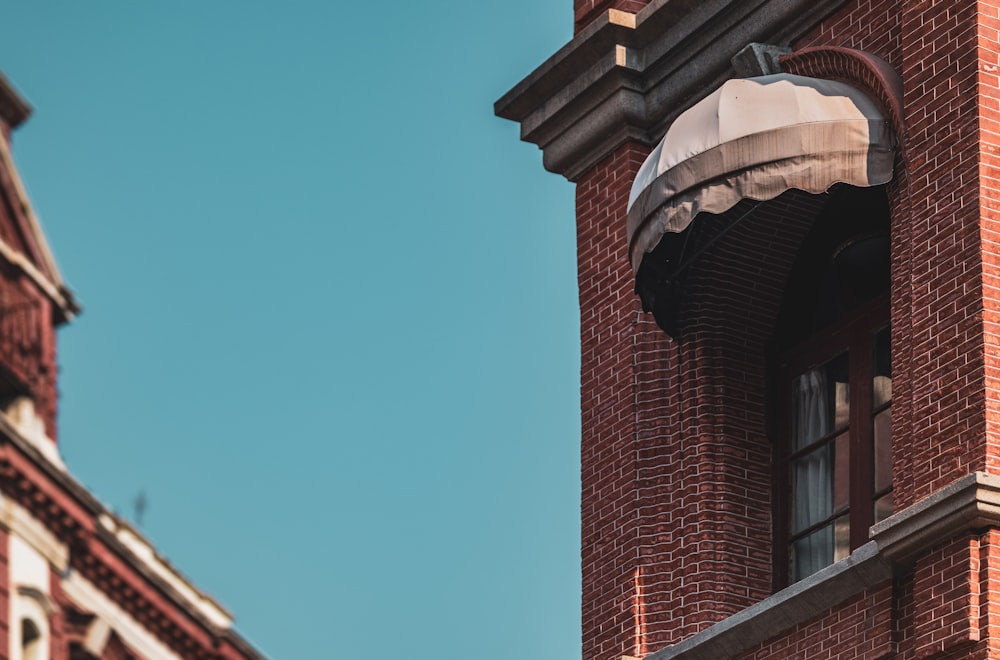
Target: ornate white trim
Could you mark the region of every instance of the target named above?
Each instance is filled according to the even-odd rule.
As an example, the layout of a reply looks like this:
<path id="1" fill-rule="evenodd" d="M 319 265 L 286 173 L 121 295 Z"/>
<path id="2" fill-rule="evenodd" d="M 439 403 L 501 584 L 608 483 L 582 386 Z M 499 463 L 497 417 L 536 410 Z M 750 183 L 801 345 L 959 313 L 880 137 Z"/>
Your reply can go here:
<path id="1" fill-rule="evenodd" d="M 104 621 L 122 640 L 130 648 L 148 660 L 182 660 L 177 655 L 90 582 L 73 570 L 63 577 L 61 584 L 64 594 L 84 611 L 91 612 Z M 103 626 L 95 629 L 93 641 L 89 639 L 91 631 L 88 631 L 88 642 L 103 646 L 107 639 L 100 639 Z"/>
<path id="2" fill-rule="evenodd" d="M 27 510 L 12 500 L 0 493 L 0 526 L 8 530 L 10 534 L 19 538 L 47 561 L 57 571 L 64 571 L 68 565 L 69 553 L 67 546 L 58 539 L 42 522 L 37 519 Z"/>

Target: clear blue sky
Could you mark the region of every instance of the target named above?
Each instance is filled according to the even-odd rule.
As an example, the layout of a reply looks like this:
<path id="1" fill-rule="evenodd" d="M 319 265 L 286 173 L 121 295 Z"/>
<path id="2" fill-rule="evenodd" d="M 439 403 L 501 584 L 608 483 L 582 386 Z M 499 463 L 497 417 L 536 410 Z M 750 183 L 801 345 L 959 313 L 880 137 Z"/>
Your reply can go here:
<path id="1" fill-rule="evenodd" d="M 14 154 L 62 270 L 86 311 L 60 333 L 61 447 L 72 472 L 107 504 L 128 517 L 140 488 L 150 500 L 142 528 L 164 554 L 235 613 L 240 631 L 273 658 L 570 658 L 579 656 L 578 330 L 572 184 L 542 170 L 539 150 L 518 140 L 518 126 L 492 116 L 492 102 L 571 37 L 571 0 L 504 0 L 500 2 L 391 1 L 371 4 L 324 0 L 281 2 L 101 0 L 5 3 L 0 68 L 37 110 L 15 135 Z"/>

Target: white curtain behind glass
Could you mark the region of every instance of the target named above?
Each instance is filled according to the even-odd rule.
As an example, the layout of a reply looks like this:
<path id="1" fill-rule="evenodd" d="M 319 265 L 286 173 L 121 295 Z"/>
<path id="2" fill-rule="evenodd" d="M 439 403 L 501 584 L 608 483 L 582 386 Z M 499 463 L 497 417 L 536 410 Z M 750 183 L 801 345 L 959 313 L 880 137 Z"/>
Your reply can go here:
<path id="1" fill-rule="evenodd" d="M 794 531 L 799 531 L 828 517 L 832 512 L 832 464 L 829 444 L 796 460 L 794 465 L 793 524 Z M 802 374 L 797 380 L 797 387 L 794 393 L 797 424 L 793 440 L 796 448 L 801 448 L 832 431 L 828 405 L 828 387 L 823 369 L 816 369 Z M 796 579 L 809 575 L 831 563 L 833 558 L 833 528 L 829 526 L 800 540 L 795 543 Z"/>

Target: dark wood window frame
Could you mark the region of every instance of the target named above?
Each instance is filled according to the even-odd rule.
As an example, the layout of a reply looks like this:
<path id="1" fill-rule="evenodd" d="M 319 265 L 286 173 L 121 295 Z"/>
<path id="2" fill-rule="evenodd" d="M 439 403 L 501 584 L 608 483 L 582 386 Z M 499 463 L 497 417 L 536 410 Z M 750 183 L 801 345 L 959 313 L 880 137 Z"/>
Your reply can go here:
<path id="1" fill-rule="evenodd" d="M 877 335 L 889 327 L 889 302 L 887 293 L 856 308 L 828 327 L 780 354 L 777 367 L 772 373 L 772 407 L 775 423 L 771 427 L 776 432 L 774 482 L 774 523 L 773 574 L 775 591 L 791 583 L 790 543 L 828 524 L 844 512 L 836 512 L 793 535 L 791 529 L 792 486 L 790 473 L 793 459 L 832 441 L 844 429 L 835 429 L 804 447 L 792 450 L 792 383 L 797 376 L 822 365 L 846 351 L 849 357 L 849 395 L 850 407 L 847 428 L 849 432 L 849 534 L 851 551 L 868 542 L 870 528 L 874 521 L 874 501 L 891 492 L 892 487 L 875 490 L 875 473 L 874 416 L 891 406 L 891 399 L 878 407 L 874 406 L 875 344 Z"/>

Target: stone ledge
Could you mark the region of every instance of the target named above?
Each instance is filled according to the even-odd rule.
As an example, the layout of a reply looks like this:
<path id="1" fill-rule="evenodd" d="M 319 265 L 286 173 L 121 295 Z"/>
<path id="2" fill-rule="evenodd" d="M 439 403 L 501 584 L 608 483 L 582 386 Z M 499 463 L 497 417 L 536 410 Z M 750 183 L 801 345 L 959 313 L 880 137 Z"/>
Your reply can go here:
<path id="1" fill-rule="evenodd" d="M 683 641 L 647 656 L 646 660 L 697 659 L 712 659 L 730 657 L 816 616 L 843 602 L 849 598 L 893 576 L 893 566 L 881 556 L 874 542 L 870 542 L 856 550 L 846 559 L 839 561 Z"/>
<path id="2" fill-rule="evenodd" d="M 850 556 L 679 643 L 647 656 L 646 660 L 711 659 L 735 655 L 827 611 L 851 597 L 905 570 L 920 553 L 967 530 L 1000 526 L 1000 476 L 980 471 L 959 479 L 924 499 L 873 526 L 870 531 L 871 541 L 853 552 Z"/>
<path id="3" fill-rule="evenodd" d="M 965 530 L 994 526 L 1000 527 L 1000 476 L 981 472 L 976 472 L 960 479 L 911 506 L 874 525 L 870 533 L 879 550 L 886 558 L 899 563 L 910 563 L 918 553 Z"/>

